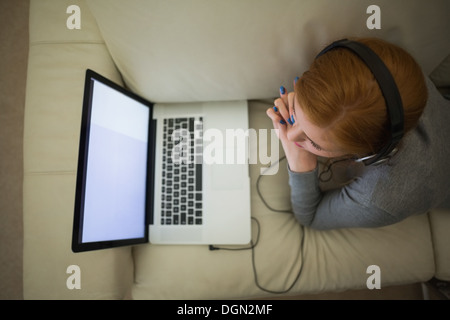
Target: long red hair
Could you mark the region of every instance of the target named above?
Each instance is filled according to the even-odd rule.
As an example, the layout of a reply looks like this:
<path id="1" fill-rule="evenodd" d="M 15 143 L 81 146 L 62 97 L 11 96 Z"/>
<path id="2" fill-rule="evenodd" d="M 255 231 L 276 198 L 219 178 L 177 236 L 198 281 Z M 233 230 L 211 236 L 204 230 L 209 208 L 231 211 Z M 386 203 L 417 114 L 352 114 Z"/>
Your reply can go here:
<path id="1" fill-rule="evenodd" d="M 388 142 L 390 134 L 389 123 L 385 101 L 378 84 L 371 72 L 362 60 L 350 50 L 345 48 L 334 48 L 316 59 L 295 85 L 295 91 L 299 104 L 309 121 L 318 126 L 327 130 L 328 136 L 341 150 L 349 154 L 359 156 L 377 152 Z M 391 73 L 397 85 L 402 99 L 404 111 L 404 129 L 405 133 L 415 127 L 425 107 L 427 99 L 427 90 L 425 80 L 421 69 L 413 57 L 401 48 L 383 40 L 374 38 L 351 39 L 360 42 L 372 49 L 383 61 Z"/>

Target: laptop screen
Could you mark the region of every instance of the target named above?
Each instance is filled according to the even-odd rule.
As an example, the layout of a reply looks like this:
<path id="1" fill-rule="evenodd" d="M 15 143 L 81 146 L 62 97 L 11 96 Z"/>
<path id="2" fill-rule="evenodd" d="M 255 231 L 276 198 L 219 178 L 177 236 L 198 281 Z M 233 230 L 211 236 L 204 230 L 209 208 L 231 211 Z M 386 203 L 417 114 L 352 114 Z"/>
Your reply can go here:
<path id="1" fill-rule="evenodd" d="M 147 209 L 148 204 L 146 195 L 148 171 L 149 136 L 151 112 L 151 104 L 107 80 L 89 69 L 86 74 L 85 92 L 80 143 L 72 250 L 76 252 L 147 242 L 148 238 Z"/>

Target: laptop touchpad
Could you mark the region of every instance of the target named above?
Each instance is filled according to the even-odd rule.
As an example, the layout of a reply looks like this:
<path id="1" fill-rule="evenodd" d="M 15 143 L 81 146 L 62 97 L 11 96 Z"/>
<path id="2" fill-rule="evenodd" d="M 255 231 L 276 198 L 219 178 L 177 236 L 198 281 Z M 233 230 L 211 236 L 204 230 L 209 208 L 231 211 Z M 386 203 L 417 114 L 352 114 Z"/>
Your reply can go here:
<path id="1" fill-rule="evenodd" d="M 227 190 L 231 190 L 240 189 L 245 185 L 242 183 L 243 179 L 248 179 L 248 178 L 245 172 L 246 164 L 216 164 L 212 166 L 212 176 L 211 174 L 212 182 L 212 186 L 214 189 Z"/>

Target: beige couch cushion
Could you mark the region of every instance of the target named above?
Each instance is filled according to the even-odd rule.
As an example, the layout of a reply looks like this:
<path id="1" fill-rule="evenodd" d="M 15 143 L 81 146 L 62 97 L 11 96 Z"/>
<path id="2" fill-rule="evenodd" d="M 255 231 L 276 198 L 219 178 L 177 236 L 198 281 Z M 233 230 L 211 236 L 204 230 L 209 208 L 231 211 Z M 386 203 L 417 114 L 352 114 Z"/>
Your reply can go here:
<path id="1" fill-rule="evenodd" d="M 294 282 L 300 268 L 302 267 L 300 278 L 287 294 L 314 293 L 361 288 L 366 288 L 366 281 L 371 274 L 365 273 L 370 265 L 378 265 L 381 271 L 381 287 L 408 283 L 425 281 L 431 278 L 434 272 L 434 262 L 428 217 L 424 215 L 412 217 L 398 224 L 378 229 L 347 229 L 328 231 L 318 231 L 301 227 L 291 214 L 271 212 L 264 206 L 256 192 L 256 181 L 261 165 L 250 165 L 252 188 L 252 216 L 257 218 L 261 226 L 259 242 L 255 249 L 255 265 L 260 286 L 273 291 L 285 291 Z M 136 299 L 209 299 L 259 297 L 271 295 L 255 286 L 251 251 L 209 251 L 208 246 L 176 246 L 142 245 L 135 247 L 135 283 L 132 290 L 132 296 Z M 282 209 L 289 208 L 289 189 L 285 162 L 280 164 L 278 174 L 271 176 L 264 176 L 261 180 L 261 191 L 268 203 L 275 208 Z M 270 105 L 259 102 L 250 102 L 250 128 L 271 128 L 271 123 L 264 112 Z M 252 228 L 255 240 L 257 228 L 254 222 Z M 302 236 L 304 242 L 302 247 L 301 242 Z"/>
<path id="2" fill-rule="evenodd" d="M 30 44 L 25 115 L 24 150 L 24 295 L 24 299 L 116 299 L 124 297 L 133 280 L 133 261 L 130 248 L 125 248 L 78 254 L 71 253 L 71 243 L 78 148 L 85 69 L 91 67 L 116 81 L 120 81 L 120 77 L 101 38 L 87 7 L 82 2 L 78 2 L 83 13 L 82 30 L 70 31 L 66 28 L 66 9 L 73 1 L 56 1 L 31 1 L 30 14 Z M 67 268 L 72 265 L 77 265 L 81 272 L 80 282 L 81 289 L 69 289 L 66 282 L 72 274 L 67 272 Z"/>
<path id="3" fill-rule="evenodd" d="M 154 101 L 222 100 L 271 97 L 276 95 L 280 84 L 289 85 L 298 72 L 304 70 L 318 49 L 329 41 L 355 30 L 356 35 L 383 34 L 411 47 L 423 63 L 425 69 L 433 69 L 433 61 L 441 61 L 439 48 L 444 48 L 442 28 L 446 27 L 439 6 L 422 5 L 415 13 L 420 13 L 429 24 L 424 33 L 416 15 L 407 10 L 399 18 L 395 14 L 403 4 L 392 4 L 397 10 L 383 10 L 383 30 L 370 32 L 365 27 L 365 10 L 371 2 L 299 1 L 191 1 L 175 1 L 178 11 L 164 1 L 89 1 L 89 7 L 79 0 L 32 0 L 30 11 L 30 52 L 25 117 L 24 150 L 24 297 L 30 299 L 122 298 L 131 285 L 134 298 L 174 299 L 179 298 L 223 298 L 263 296 L 267 294 L 255 286 L 250 251 L 209 251 L 206 246 L 166 246 L 146 245 L 75 254 L 70 251 L 77 157 L 84 75 L 84 70 L 89 67 L 119 83 L 121 79 L 120 71 L 128 85 L 137 92 Z M 255 260 L 260 284 L 274 291 L 285 290 L 294 280 L 301 265 L 302 272 L 291 293 L 306 293 L 366 287 L 367 267 L 373 264 L 380 266 L 382 286 L 423 281 L 431 278 L 435 269 L 427 216 L 415 216 L 397 225 L 378 229 L 339 230 L 322 232 L 301 228 L 290 215 L 271 212 L 265 208 L 252 187 L 252 213 L 261 223 L 261 240 L 255 250 Z M 269 202 L 277 207 L 285 207 L 289 201 L 286 171 L 280 166 L 280 174 L 266 178 L 261 189 Z M 250 118 L 252 128 L 272 128 L 264 112 L 268 105 L 252 102 Z M 82 17 L 82 30 L 66 29 L 66 8 L 73 3 L 80 6 Z M 69 276 L 66 271 L 71 264 L 81 268 L 81 290 L 69 290 L 65 284 Z M 299 26 L 293 30 L 288 29 L 287 19 L 299 20 Z M 253 187 L 260 165 L 251 165 Z M 90 8 L 102 28 L 100 33 L 90 13 Z M 352 23 L 363 26 L 358 31 Z M 340 31 L 336 25 L 346 26 Z"/>
<path id="4" fill-rule="evenodd" d="M 156 1 L 138 0 L 126 1 L 126 6 L 122 0 L 87 0 L 111 54 L 127 85 L 134 91 L 155 102 L 261 99 L 275 96 L 280 85 L 289 86 L 294 78 L 307 70 L 312 59 L 329 42 L 345 37 L 358 36 L 380 36 L 403 46 L 417 58 L 427 75 L 450 51 L 448 9 L 448 0 L 436 0 L 432 4 L 419 0 L 405 2 L 385 0 L 375 2 L 381 9 L 381 30 L 369 30 L 365 24 L 370 15 L 365 12 L 374 1 L 332 0 L 298 1 L 294 0 L 232 0 L 222 1 L 190 0 Z"/>

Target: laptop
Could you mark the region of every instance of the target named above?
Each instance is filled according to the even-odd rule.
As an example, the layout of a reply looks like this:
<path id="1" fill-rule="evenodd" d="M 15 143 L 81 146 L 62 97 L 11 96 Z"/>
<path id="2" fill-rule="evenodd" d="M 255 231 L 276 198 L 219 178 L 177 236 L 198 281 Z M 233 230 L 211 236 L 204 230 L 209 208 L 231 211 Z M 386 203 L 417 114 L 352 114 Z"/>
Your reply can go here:
<path id="1" fill-rule="evenodd" d="M 251 234 L 250 197 L 250 185 L 246 146 L 242 140 L 243 134 L 248 128 L 248 109 L 246 101 L 180 103 L 166 104 L 153 103 L 120 86 L 92 70 L 86 70 L 76 185 L 72 242 L 72 252 L 79 252 L 145 243 L 162 244 L 198 245 L 223 244 L 236 245 L 250 243 Z"/>

